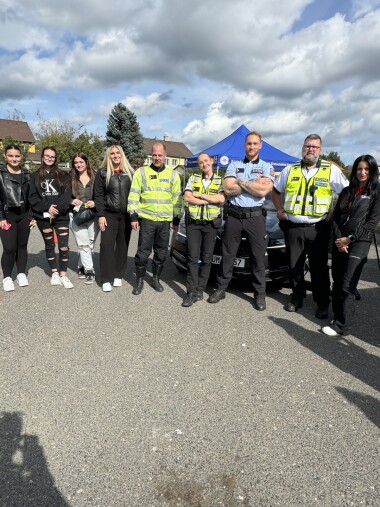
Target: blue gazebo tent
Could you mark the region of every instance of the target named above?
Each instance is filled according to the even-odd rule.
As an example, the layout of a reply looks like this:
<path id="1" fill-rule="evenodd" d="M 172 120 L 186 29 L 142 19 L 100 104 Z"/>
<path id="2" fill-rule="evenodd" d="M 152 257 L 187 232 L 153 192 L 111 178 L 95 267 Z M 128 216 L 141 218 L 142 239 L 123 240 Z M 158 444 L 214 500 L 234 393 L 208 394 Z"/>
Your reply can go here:
<path id="1" fill-rule="evenodd" d="M 245 125 L 241 125 L 238 129 L 222 140 L 206 149 L 202 150 L 210 154 L 214 159 L 214 164 L 219 168 L 225 169 L 232 160 L 243 160 L 245 155 L 244 144 L 246 136 L 250 131 Z M 299 158 L 294 157 L 272 146 L 263 140 L 261 149 L 259 153 L 261 159 L 270 163 L 276 172 L 280 172 L 286 165 L 299 161 Z M 186 168 L 193 168 L 197 167 L 197 158 L 200 152 L 185 159 L 185 164 Z"/>

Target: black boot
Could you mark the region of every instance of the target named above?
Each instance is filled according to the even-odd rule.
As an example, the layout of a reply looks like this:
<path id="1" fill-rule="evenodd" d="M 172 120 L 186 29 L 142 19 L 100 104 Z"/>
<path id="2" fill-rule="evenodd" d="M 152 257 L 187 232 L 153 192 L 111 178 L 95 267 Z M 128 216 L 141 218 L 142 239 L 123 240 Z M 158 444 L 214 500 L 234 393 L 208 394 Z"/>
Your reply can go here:
<path id="1" fill-rule="evenodd" d="M 153 274 L 152 287 L 158 292 L 162 292 L 164 289 L 162 285 L 160 283 L 160 276 L 162 272 L 163 268 L 163 264 L 157 265 L 153 265 Z"/>
<path id="2" fill-rule="evenodd" d="M 142 291 L 144 283 L 144 279 L 146 270 L 145 267 L 137 266 L 136 267 L 136 285 L 132 292 L 133 295 L 139 295 Z"/>

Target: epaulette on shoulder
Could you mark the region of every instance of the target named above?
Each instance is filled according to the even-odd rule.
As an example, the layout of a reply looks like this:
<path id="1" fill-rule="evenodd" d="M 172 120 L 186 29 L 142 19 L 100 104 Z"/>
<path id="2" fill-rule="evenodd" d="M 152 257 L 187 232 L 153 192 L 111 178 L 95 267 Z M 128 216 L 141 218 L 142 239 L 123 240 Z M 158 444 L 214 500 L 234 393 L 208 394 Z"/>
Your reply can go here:
<path id="1" fill-rule="evenodd" d="M 202 179 L 201 175 L 197 174 L 194 174 L 193 177 L 193 181 L 196 182 L 197 182 L 201 179 Z"/>
<path id="2" fill-rule="evenodd" d="M 320 162 L 320 167 L 327 168 L 329 168 L 331 166 L 331 162 L 327 160 L 323 159 L 321 159 Z"/>

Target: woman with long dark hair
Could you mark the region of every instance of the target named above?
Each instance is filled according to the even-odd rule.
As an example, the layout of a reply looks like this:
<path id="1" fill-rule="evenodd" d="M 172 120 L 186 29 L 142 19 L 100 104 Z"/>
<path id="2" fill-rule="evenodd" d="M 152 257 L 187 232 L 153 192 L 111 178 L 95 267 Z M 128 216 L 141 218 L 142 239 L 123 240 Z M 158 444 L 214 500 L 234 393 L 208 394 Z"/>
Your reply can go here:
<path id="1" fill-rule="evenodd" d="M 78 278 L 85 279 L 85 284 L 92 284 L 95 278 L 95 273 L 93 263 L 93 251 L 95 242 L 99 229 L 95 217 L 95 203 L 93 199 L 93 191 L 95 175 L 88 158 L 84 153 L 80 152 L 75 154 L 72 158 L 71 164 L 72 168 L 71 173 L 71 188 L 73 198 L 71 204 L 73 208 L 70 214 L 70 227 L 73 233 L 79 250 L 78 269 Z M 93 217 L 89 212 L 89 219 L 85 221 L 81 218 L 82 214 L 87 213 L 86 210 L 93 210 Z"/>
<path id="2" fill-rule="evenodd" d="M 104 292 L 109 292 L 113 287 L 121 287 L 127 264 L 127 254 L 131 233 L 131 223 L 127 207 L 128 199 L 133 173 L 133 169 L 126 157 L 121 146 L 113 145 L 108 147 L 103 161 L 100 168 L 96 173 L 94 189 L 94 196 L 101 236 L 100 253 L 100 267 L 102 288 Z"/>
<path id="3" fill-rule="evenodd" d="M 30 175 L 29 171 L 21 166 L 22 154 L 20 147 L 14 144 L 5 147 L 4 154 L 6 164 L 0 167 L 0 236 L 3 247 L 3 253 L 1 259 L 1 263 L 3 274 L 3 287 L 5 292 L 14 291 L 14 283 L 12 279 L 12 273 L 15 263 L 17 268 L 17 281 L 19 286 L 23 287 L 28 285 L 28 281 L 26 276 L 27 256 L 27 247 L 30 231 L 31 216 L 29 210 L 29 187 Z"/>
<path id="4" fill-rule="evenodd" d="M 380 200 L 378 163 L 372 155 L 362 155 L 356 159 L 353 165 L 349 185 L 340 194 L 333 213 L 332 224 L 334 239 L 332 258 L 333 293 L 332 300 L 334 319 L 329 326 L 322 327 L 322 332 L 330 336 L 349 335 L 350 327 L 354 314 L 355 304 L 355 294 L 362 270 L 367 260 L 370 245 L 373 239 L 374 229 L 380 219 Z"/>
<path id="5" fill-rule="evenodd" d="M 69 174 L 63 172 L 58 166 L 57 153 L 55 147 L 47 146 L 42 150 L 40 167 L 31 177 L 29 198 L 33 213 L 45 244 L 46 257 L 51 270 L 51 286 L 61 285 L 66 288 L 73 288 L 73 285 L 67 276 L 67 271 L 69 256 L 69 209 L 71 202 L 71 179 Z M 55 231 L 58 241 L 58 263 L 56 257 L 54 235 Z"/>

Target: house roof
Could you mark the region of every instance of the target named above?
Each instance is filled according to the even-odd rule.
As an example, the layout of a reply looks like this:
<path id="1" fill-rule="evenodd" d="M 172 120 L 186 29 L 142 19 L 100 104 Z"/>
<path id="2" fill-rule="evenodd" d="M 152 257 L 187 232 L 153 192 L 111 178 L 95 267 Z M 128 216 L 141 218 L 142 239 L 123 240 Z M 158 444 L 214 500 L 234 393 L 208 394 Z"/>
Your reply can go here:
<path id="1" fill-rule="evenodd" d="M 31 143 L 35 143 L 35 138 L 27 122 L 19 121 L 16 120 L 0 119 L 0 140 L 4 139 L 7 137 L 11 137 L 16 140 L 20 142 Z"/>
<path id="2" fill-rule="evenodd" d="M 153 145 L 156 142 L 160 142 L 164 143 L 166 147 L 167 155 L 170 157 L 184 158 L 192 155 L 192 152 L 188 149 L 184 143 L 159 139 L 144 138 L 144 145 L 145 151 L 149 154 L 151 154 Z"/>

